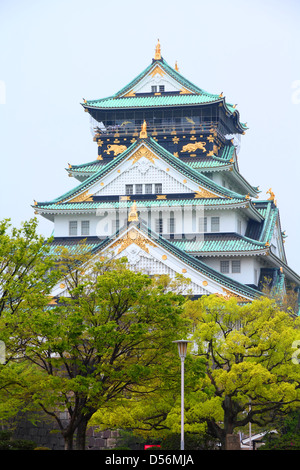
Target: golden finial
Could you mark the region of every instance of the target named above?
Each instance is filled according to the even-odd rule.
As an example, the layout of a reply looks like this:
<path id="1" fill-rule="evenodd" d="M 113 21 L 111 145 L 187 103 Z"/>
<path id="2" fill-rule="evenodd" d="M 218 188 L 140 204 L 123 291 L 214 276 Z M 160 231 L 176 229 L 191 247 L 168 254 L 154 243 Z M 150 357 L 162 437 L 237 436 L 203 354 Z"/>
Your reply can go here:
<path id="1" fill-rule="evenodd" d="M 266 192 L 266 194 L 270 194 L 270 198 L 269 196 L 268 200 L 273 200 L 274 202 L 275 196 L 275 195 L 271 188 Z"/>
<path id="2" fill-rule="evenodd" d="M 87 101 L 84 97 L 83 100 L 85 104 Z"/>
<path id="3" fill-rule="evenodd" d="M 128 222 L 138 221 L 139 220 L 137 212 L 137 208 L 135 200 L 130 210 L 128 217 Z"/>
<path id="4" fill-rule="evenodd" d="M 147 138 L 147 125 L 145 120 L 144 120 L 141 130 L 140 134 L 140 138 Z"/>
<path id="5" fill-rule="evenodd" d="M 178 73 L 179 71 L 178 64 L 176 60 L 175 65 L 175 69 Z"/>
<path id="6" fill-rule="evenodd" d="M 156 60 L 160 60 L 161 58 L 161 48 L 159 39 L 158 38 L 158 42 L 155 49 L 155 54 L 154 59 Z"/>
<path id="7" fill-rule="evenodd" d="M 223 97 L 223 93 L 222 91 L 219 95 L 219 97 Z"/>
<path id="8" fill-rule="evenodd" d="M 35 199 L 34 201 L 34 205 L 37 205 L 37 201 Z"/>

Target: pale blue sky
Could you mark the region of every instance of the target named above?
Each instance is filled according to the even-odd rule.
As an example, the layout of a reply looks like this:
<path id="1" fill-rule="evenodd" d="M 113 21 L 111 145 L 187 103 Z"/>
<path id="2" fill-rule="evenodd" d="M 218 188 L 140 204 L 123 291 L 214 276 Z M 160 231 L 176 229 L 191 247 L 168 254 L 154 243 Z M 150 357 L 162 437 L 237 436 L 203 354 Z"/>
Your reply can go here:
<path id="1" fill-rule="evenodd" d="M 68 163 L 77 164 L 95 160 L 98 146 L 92 141 L 88 116 L 79 104 L 83 98 L 92 99 L 108 96 L 119 90 L 145 68 L 152 60 L 157 39 L 160 39 L 164 59 L 173 67 L 177 59 L 181 74 L 210 93 L 224 93 L 228 102 L 237 103 L 242 121 L 248 123 L 249 129 L 243 138 L 239 158 L 240 170 L 249 182 L 262 190 L 261 198 L 267 198 L 266 191 L 271 187 L 275 193 L 281 215 L 282 229 L 287 231 L 286 251 L 290 267 L 300 274 L 299 234 L 300 230 L 298 197 L 300 184 L 299 171 L 300 145 L 299 141 L 300 117 L 300 2 L 296 0 L 248 0 L 174 1 L 165 0 L 146 2 L 133 0 L 121 1 L 83 0 L 0 0 L 0 151 L 1 161 L 0 218 L 9 217 L 16 226 L 33 216 L 32 200 L 45 201 L 55 198 L 74 186 L 76 182 L 67 176 L 65 169 Z M 52 224 L 40 217 L 39 231 L 48 237 L 52 231 Z"/>

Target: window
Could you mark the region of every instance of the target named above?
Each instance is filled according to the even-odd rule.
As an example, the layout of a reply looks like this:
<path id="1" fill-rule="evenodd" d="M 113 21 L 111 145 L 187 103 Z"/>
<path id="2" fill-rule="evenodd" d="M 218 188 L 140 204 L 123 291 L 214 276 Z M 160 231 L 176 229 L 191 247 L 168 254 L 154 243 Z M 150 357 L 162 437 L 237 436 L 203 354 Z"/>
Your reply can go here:
<path id="1" fill-rule="evenodd" d="M 221 261 L 220 264 L 220 272 L 223 273 L 229 273 L 229 261 Z"/>
<path id="2" fill-rule="evenodd" d="M 164 92 L 165 90 L 165 86 L 164 85 L 160 85 L 159 88 L 159 92 Z"/>
<path id="3" fill-rule="evenodd" d="M 77 236 L 77 221 L 69 221 L 69 236 Z"/>
<path id="4" fill-rule="evenodd" d="M 156 233 L 162 233 L 163 231 L 163 223 L 162 214 L 160 211 L 159 216 L 159 218 L 157 219 L 155 219 L 155 229 Z"/>
<path id="5" fill-rule="evenodd" d="M 136 184 L 135 186 L 135 190 L 136 194 L 142 194 L 143 192 L 143 185 L 141 184 Z"/>
<path id="6" fill-rule="evenodd" d="M 126 195 L 128 195 L 133 194 L 133 185 L 125 185 L 125 191 Z"/>
<path id="7" fill-rule="evenodd" d="M 88 234 L 89 236 L 90 228 L 90 222 L 88 221 L 81 221 L 81 235 L 87 236 Z"/>
<path id="8" fill-rule="evenodd" d="M 240 273 L 241 271 L 241 264 L 240 260 L 234 260 L 236 261 L 232 261 L 232 273 Z"/>
<path id="9" fill-rule="evenodd" d="M 211 231 L 214 232 L 218 232 L 220 229 L 220 218 L 218 217 L 212 217 L 211 220 Z"/>
<path id="10" fill-rule="evenodd" d="M 157 91 L 157 86 L 151 86 L 151 91 L 152 93 L 156 93 Z"/>
<path id="11" fill-rule="evenodd" d="M 148 194 L 152 194 L 152 184 L 145 184 L 145 193 Z"/>
<path id="12" fill-rule="evenodd" d="M 168 221 L 169 228 L 169 232 L 170 234 L 174 234 L 175 230 L 175 219 L 174 217 L 170 217 Z"/>
<path id="13" fill-rule="evenodd" d="M 200 233 L 205 232 L 207 232 L 207 217 L 200 217 L 199 220 L 199 231 Z"/>
<path id="14" fill-rule="evenodd" d="M 155 184 L 155 193 L 158 194 L 162 193 L 162 184 Z"/>
<path id="15" fill-rule="evenodd" d="M 220 272 L 225 274 L 230 273 L 230 266 L 231 268 L 231 272 L 234 273 L 240 273 L 241 271 L 241 262 L 240 260 L 236 260 L 228 261 L 230 260 L 226 261 L 220 261 Z"/>

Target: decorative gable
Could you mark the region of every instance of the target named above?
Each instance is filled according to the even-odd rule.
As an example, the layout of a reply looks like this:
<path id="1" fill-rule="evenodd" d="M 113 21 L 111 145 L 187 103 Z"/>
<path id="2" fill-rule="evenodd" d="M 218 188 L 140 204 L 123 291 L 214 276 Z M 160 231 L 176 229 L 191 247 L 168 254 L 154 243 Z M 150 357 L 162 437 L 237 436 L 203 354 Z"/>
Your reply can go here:
<path id="1" fill-rule="evenodd" d="M 99 182 L 95 186 L 93 192 L 95 196 L 110 195 L 122 195 L 126 194 L 126 185 L 135 185 L 135 183 L 144 185 L 149 184 L 161 184 L 161 194 L 192 193 L 197 193 L 199 197 L 221 197 L 203 187 L 166 162 L 158 155 L 148 148 L 146 144 L 143 143 L 134 151 Z M 135 192 L 133 187 L 133 195 Z"/>
<path id="2" fill-rule="evenodd" d="M 185 88 L 176 80 L 163 70 L 163 69 L 158 63 L 153 69 L 124 96 L 133 96 L 137 94 L 143 93 L 154 93 L 159 94 L 162 92 L 167 92 L 192 93 Z"/>
<path id="3" fill-rule="evenodd" d="M 222 294 L 222 288 L 213 280 L 211 280 L 184 263 L 175 256 L 162 248 L 151 239 L 147 237 L 139 230 L 135 227 L 132 227 L 119 238 L 112 242 L 103 255 L 112 255 L 116 258 L 122 257 L 126 257 L 130 266 L 130 269 L 148 274 L 155 273 L 158 275 L 169 275 L 171 279 L 175 279 L 179 272 L 190 281 L 186 290 L 186 294 L 197 295 L 207 295 L 213 293 L 218 293 Z"/>

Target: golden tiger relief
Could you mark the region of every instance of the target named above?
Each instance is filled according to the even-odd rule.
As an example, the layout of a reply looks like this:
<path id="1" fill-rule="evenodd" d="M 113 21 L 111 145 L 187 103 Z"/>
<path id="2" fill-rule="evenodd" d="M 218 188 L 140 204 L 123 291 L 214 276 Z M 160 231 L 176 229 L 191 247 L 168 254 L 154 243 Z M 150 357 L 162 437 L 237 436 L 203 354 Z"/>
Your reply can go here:
<path id="1" fill-rule="evenodd" d="M 122 145 L 112 145 L 110 144 L 104 152 L 110 154 L 110 152 L 114 152 L 114 154 L 115 156 L 120 154 L 124 152 L 127 148 L 126 146 Z"/>
<path id="2" fill-rule="evenodd" d="M 206 146 L 206 142 L 196 142 L 194 143 L 190 143 L 186 145 L 184 145 L 181 151 L 182 152 L 188 152 L 190 153 L 195 151 L 198 149 L 203 150 L 204 153 L 206 151 L 205 144 Z"/>

